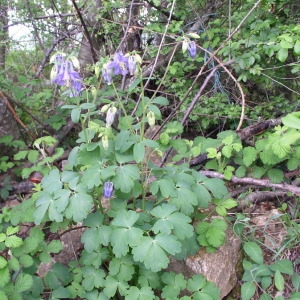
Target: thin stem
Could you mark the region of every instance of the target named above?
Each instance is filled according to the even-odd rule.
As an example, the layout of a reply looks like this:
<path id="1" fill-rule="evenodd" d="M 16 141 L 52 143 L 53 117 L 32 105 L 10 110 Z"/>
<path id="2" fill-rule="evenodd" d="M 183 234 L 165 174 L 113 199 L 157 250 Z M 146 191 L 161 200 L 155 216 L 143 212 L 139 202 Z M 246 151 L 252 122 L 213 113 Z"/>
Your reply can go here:
<path id="1" fill-rule="evenodd" d="M 116 88 L 114 84 L 114 82 L 112 82 L 112 84 L 114 91 L 115 92 L 118 103 L 126 119 L 128 126 L 129 127 L 131 132 L 134 133 L 134 131 L 131 124 L 130 123 L 128 117 L 128 115 L 122 102 L 120 98 Z"/>

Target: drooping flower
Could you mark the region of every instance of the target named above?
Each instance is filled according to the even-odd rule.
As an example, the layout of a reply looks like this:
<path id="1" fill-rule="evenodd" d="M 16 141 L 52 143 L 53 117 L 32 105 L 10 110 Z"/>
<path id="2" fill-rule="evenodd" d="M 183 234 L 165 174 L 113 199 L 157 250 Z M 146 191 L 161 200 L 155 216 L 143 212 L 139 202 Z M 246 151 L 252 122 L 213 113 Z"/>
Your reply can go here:
<path id="1" fill-rule="evenodd" d="M 130 55 L 128 58 L 128 67 L 130 75 L 134 75 L 134 74 L 136 70 L 137 65 L 136 56 L 134 55 Z"/>
<path id="2" fill-rule="evenodd" d="M 118 52 L 116 53 L 115 53 L 113 61 L 112 60 L 111 64 L 114 70 L 114 74 L 117 75 L 122 74 L 124 77 L 127 73 L 128 75 L 128 57 L 126 57 L 122 52 Z"/>
<path id="3" fill-rule="evenodd" d="M 117 110 L 117 108 L 113 106 L 111 107 L 107 110 L 106 119 L 106 126 L 107 128 L 111 127 L 112 123 L 113 124 Z"/>
<path id="4" fill-rule="evenodd" d="M 67 60 L 62 63 L 64 64 L 57 64 L 55 63 L 56 66 L 59 66 L 59 70 L 57 70 L 57 76 L 51 81 L 54 83 L 60 86 L 65 86 L 71 88 L 70 97 L 79 96 L 81 92 L 82 86 L 82 80 L 78 72 L 74 70 L 72 62 L 68 60 Z"/>
<path id="5" fill-rule="evenodd" d="M 196 45 L 194 41 L 189 41 L 188 44 L 188 49 L 187 47 L 190 56 L 192 59 L 195 58 L 196 54 Z"/>
<path id="6" fill-rule="evenodd" d="M 113 82 L 112 81 L 113 69 L 111 65 L 110 67 L 110 63 L 107 63 L 106 65 L 105 63 L 102 69 L 102 74 L 105 82 L 109 85 Z"/>
<path id="7" fill-rule="evenodd" d="M 104 183 L 103 197 L 104 196 L 106 198 L 110 198 L 112 196 L 113 192 L 113 183 L 108 181 Z"/>

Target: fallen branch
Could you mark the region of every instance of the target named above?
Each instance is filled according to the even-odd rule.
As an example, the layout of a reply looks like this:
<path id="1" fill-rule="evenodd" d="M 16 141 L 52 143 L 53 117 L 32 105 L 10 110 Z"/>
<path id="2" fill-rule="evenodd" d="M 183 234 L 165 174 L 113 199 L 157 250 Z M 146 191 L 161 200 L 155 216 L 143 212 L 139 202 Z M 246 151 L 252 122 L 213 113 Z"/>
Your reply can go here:
<path id="1" fill-rule="evenodd" d="M 286 196 L 286 192 L 261 191 L 257 191 L 248 195 L 244 198 L 243 199 L 239 199 L 238 202 L 239 203 L 237 207 L 230 210 L 230 212 L 234 212 L 241 211 L 253 203 L 256 204 L 263 202 L 269 202 L 275 200 L 277 200 Z"/>
<path id="2" fill-rule="evenodd" d="M 300 187 L 299 187 L 284 183 L 280 184 L 271 183 L 269 179 L 256 179 L 249 177 L 247 177 L 239 178 L 235 176 L 231 176 L 233 177 L 228 181 L 235 184 L 244 185 L 254 185 L 260 187 L 269 188 L 277 190 L 285 191 L 286 192 L 290 192 L 295 195 L 300 196 Z M 210 178 L 216 178 L 225 179 L 223 174 L 220 173 L 215 171 L 198 171 L 202 174 Z"/>

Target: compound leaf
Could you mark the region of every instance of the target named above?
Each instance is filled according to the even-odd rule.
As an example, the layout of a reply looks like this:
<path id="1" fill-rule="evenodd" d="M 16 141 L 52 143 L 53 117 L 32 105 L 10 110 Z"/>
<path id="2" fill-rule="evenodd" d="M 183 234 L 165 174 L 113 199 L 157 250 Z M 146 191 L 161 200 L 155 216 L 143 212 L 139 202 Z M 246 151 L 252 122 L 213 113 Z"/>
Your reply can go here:
<path id="1" fill-rule="evenodd" d="M 137 244 L 142 237 L 143 231 L 138 228 L 133 226 L 139 218 L 139 214 L 134 211 L 128 211 L 122 210 L 116 217 L 111 224 L 118 227 L 114 229 L 111 235 L 111 243 L 113 247 L 113 250 L 117 258 L 126 255 L 129 250 L 129 246 L 133 247 Z"/>
<path id="2" fill-rule="evenodd" d="M 123 281 L 128 281 L 132 279 L 132 275 L 134 274 L 135 270 L 133 264 L 132 257 L 130 256 L 124 256 L 120 258 L 114 257 L 110 262 L 109 267 L 109 271 L 110 275 L 114 276 L 119 280 Z"/>
<path id="3" fill-rule="evenodd" d="M 209 227 L 206 233 L 206 237 L 209 244 L 216 248 L 219 247 L 224 244 L 226 236 L 225 233 L 225 231 L 227 228 L 226 222 L 223 220 L 218 219 L 214 219 L 209 225 Z"/>
<path id="4" fill-rule="evenodd" d="M 60 179 L 60 174 L 58 169 L 54 169 L 49 172 L 49 174 L 44 177 L 41 184 L 42 184 L 43 189 L 47 191 L 49 194 L 54 193 L 58 190 L 62 189 L 62 182 Z"/>
<path id="5" fill-rule="evenodd" d="M 218 178 L 211 178 L 203 181 L 203 185 L 209 190 L 211 191 L 215 198 L 221 198 L 228 193 L 227 189 L 225 185 L 224 181 Z"/>
<path id="6" fill-rule="evenodd" d="M 129 193 L 132 189 L 134 185 L 134 181 L 139 180 L 139 173 L 140 171 L 138 167 L 133 165 L 123 165 L 125 166 L 120 166 L 116 171 L 116 176 L 115 176 L 113 181 L 116 189 L 120 189 L 122 193 Z"/>
<path id="7" fill-rule="evenodd" d="M 150 300 L 155 299 L 155 297 L 154 293 L 150 287 L 146 286 L 145 286 L 140 289 L 134 286 L 131 286 L 129 290 L 127 296 L 126 294 L 125 300 Z"/>
<path id="8" fill-rule="evenodd" d="M 162 232 L 160 233 L 170 234 L 173 229 L 175 237 L 176 236 L 180 239 L 191 237 L 193 235 L 194 227 L 190 224 L 191 220 L 189 217 L 182 213 L 176 211 L 176 207 L 172 205 L 167 204 L 163 204 L 162 206 L 155 207 L 150 213 L 158 219 L 155 223 L 152 229 L 155 233 Z"/>
<path id="9" fill-rule="evenodd" d="M 80 222 L 87 217 L 88 213 L 92 210 L 93 203 L 93 199 L 89 194 L 81 193 L 76 193 L 70 197 L 69 205 L 68 206 L 66 210 L 66 216 L 68 219 L 72 219 L 76 222 Z"/>
<path id="10" fill-rule="evenodd" d="M 128 290 L 129 286 L 127 282 L 121 281 L 116 280 L 113 276 L 109 275 L 106 277 L 105 284 L 105 288 L 103 289 L 104 293 L 108 298 L 112 299 L 112 298 L 116 293 L 118 289 L 119 293 L 123 296 L 126 295 Z"/>
<path id="11" fill-rule="evenodd" d="M 85 266 L 82 271 L 82 272 L 84 278 L 82 282 L 83 287 L 84 285 L 85 290 L 90 291 L 95 288 L 103 287 L 105 286 L 105 282 L 104 278 L 106 274 L 105 274 L 104 270 L 100 269 L 96 269 L 95 267 L 91 266 Z"/>
<path id="12" fill-rule="evenodd" d="M 166 253 L 167 252 L 173 255 L 176 253 L 180 252 L 181 245 L 174 236 L 170 236 L 159 233 L 154 239 L 151 237 L 143 237 L 140 242 L 140 244 L 136 247 L 134 247 L 132 251 L 134 260 L 137 261 L 143 262 L 146 268 L 154 272 L 158 272 L 162 269 L 167 267 L 169 263 L 169 259 Z"/>
<path id="13" fill-rule="evenodd" d="M 176 206 L 176 208 L 186 215 L 190 215 L 194 210 L 194 206 L 198 205 L 198 201 L 195 194 L 190 189 L 183 187 L 178 187 L 177 190 L 177 196 L 175 197 L 171 197 L 168 202 Z"/>

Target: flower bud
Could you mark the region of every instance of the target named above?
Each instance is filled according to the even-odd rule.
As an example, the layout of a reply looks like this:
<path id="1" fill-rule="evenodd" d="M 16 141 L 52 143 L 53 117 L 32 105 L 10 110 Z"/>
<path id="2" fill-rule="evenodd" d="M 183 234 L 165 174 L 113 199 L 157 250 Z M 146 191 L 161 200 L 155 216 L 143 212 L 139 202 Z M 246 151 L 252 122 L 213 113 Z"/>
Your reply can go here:
<path id="1" fill-rule="evenodd" d="M 194 41 L 190 41 L 189 43 L 188 41 L 188 50 L 189 54 L 192 59 L 195 58 L 196 54 L 196 45 Z"/>
<path id="2" fill-rule="evenodd" d="M 97 89 L 93 86 L 91 89 L 91 93 L 94 99 L 97 97 Z"/>
<path id="3" fill-rule="evenodd" d="M 70 58 L 74 67 L 79 70 L 80 69 L 80 65 L 79 61 L 75 56 L 71 56 Z"/>
<path id="4" fill-rule="evenodd" d="M 109 146 L 109 143 L 107 135 L 103 135 L 101 141 L 102 141 L 102 145 L 105 150 L 107 150 Z"/>
<path id="5" fill-rule="evenodd" d="M 103 105 L 100 111 L 102 113 L 104 113 L 108 110 L 111 105 L 109 104 L 105 104 L 107 105 Z"/>
<path id="6" fill-rule="evenodd" d="M 155 123 L 155 115 L 151 110 L 150 113 L 149 111 L 147 115 L 148 121 L 148 123 L 151 128 L 154 127 Z"/>
<path id="7" fill-rule="evenodd" d="M 106 126 L 107 128 L 111 127 L 112 123 L 113 124 L 116 112 L 117 112 L 117 108 L 113 106 L 114 107 L 110 107 L 107 111 L 106 120 Z"/>
<path id="8" fill-rule="evenodd" d="M 60 63 L 66 55 L 65 53 L 57 53 L 53 55 L 52 55 L 50 59 L 50 63 L 58 63 L 56 62 Z"/>
<path id="9" fill-rule="evenodd" d="M 183 40 L 182 45 L 182 52 L 185 53 L 188 48 L 188 42 L 185 38 L 185 40 Z"/>
<path id="10" fill-rule="evenodd" d="M 136 68 L 136 64 L 137 64 L 136 60 L 136 56 L 134 55 L 132 55 L 128 57 L 128 68 L 130 75 L 134 75 Z"/>
<path id="11" fill-rule="evenodd" d="M 97 78 L 99 78 L 101 69 L 99 65 L 97 63 L 94 68 L 95 74 Z"/>
<path id="12" fill-rule="evenodd" d="M 139 54 L 135 54 L 136 61 L 138 64 L 142 64 L 142 59 L 140 55 Z"/>
<path id="13" fill-rule="evenodd" d="M 109 85 L 112 83 L 112 79 L 113 71 L 112 63 L 107 63 L 103 65 L 102 72 L 103 77 L 105 82 Z"/>
<path id="14" fill-rule="evenodd" d="M 111 197 L 113 193 L 113 184 L 112 182 L 108 182 L 108 181 L 104 183 L 103 197 L 104 196 L 106 198 L 111 198 Z"/>
<path id="15" fill-rule="evenodd" d="M 50 78 L 51 82 L 55 79 L 58 73 L 57 71 L 57 67 L 58 66 L 54 65 L 51 70 L 50 74 Z"/>

